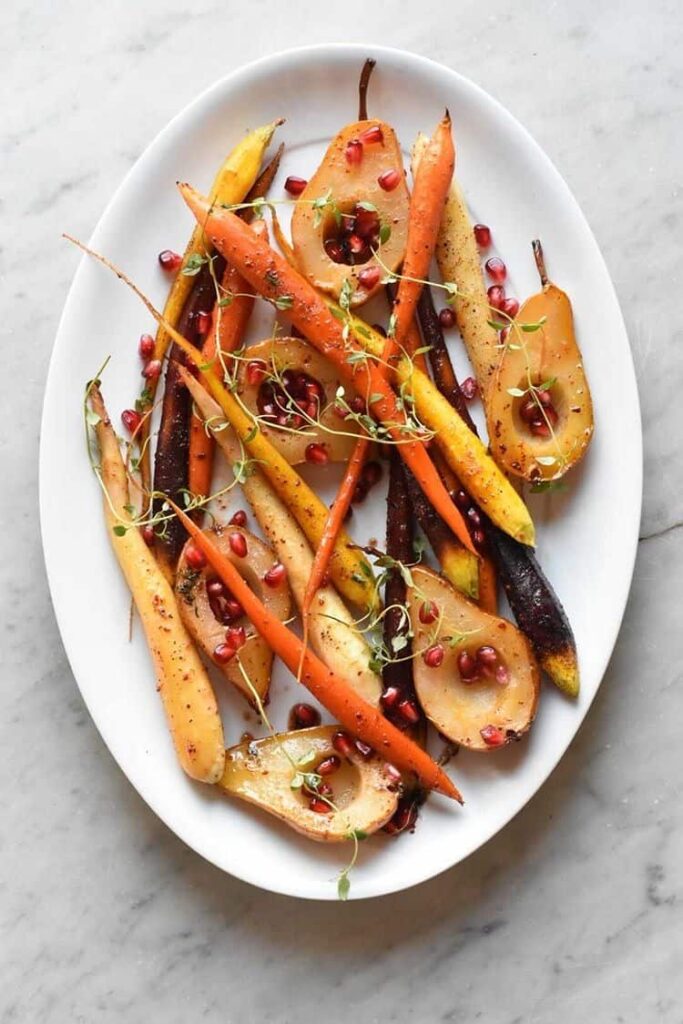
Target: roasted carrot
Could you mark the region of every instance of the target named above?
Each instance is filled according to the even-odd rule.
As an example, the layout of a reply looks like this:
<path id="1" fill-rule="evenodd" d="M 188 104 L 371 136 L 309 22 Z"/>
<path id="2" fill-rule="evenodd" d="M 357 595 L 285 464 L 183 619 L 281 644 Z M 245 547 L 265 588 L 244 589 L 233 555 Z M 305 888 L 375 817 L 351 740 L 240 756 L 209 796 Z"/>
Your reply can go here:
<path id="1" fill-rule="evenodd" d="M 415 174 L 413 190 L 411 196 L 407 243 L 394 309 L 396 319 L 395 340 L 398 347 L 404 346 L 414 318 L 423 280 L 427 277 L 434 252 L 447 196 L 452 180 L 455 163 L 455 154 L 452 137 L 450 116 L 447 110 L 428 144 Z"/>
<path id="2" fill-rule="evenodd" d="M 462 798 L 452 781 L 429 756 L 394 726 L 375 708 L 359 696 L 345 679 L 331 671 L 309 650 L 303 647 L 302 641 L 266 608 L 242 578 L 229 559 L 220 552 L 208 536 L 176 505 L 171 506 L 216 573 L 240 603 L 253 626 L 266 640 L 292 673 L 296 673 L 301 661 L 302 667 L 301 680 L 310 691 L 344 727 L 401 770 L 416 773 L 423 785 L 461 802 Z"/>
<path id="3" fill-rule="evenodd" d="M 302 606 L 302 617 L 304 628 L 304 637 L 306 637 L 308 620 L 312 603 L 325 578 L 331 557 L 365 463 L 370 442 L 368 438 L 361 438 L 356 444 L 348 463 L 341 483 L 329 512 L 324 526 L 320 543 L 316 551 Z"/>
<path id="4" fill-rule="evenodd" d="M 210 364 L 217 358 L 217 338 L 220 343 L 220 350 L 223 356 L 233 352 L 241 343 L 253 310 L 255 296 L 249 292 L 247 284 L 237 270 L 227 263 L 221 281 L 220 294 L 227 304 L 223 305 L 219 301 L 212 318 L 211 327 L 201 350 L 202 364 Z M 214 445 L 212 436 L 205 430 L 203 422 L 194 414 L 190 417 L 188 487 L 194 495 L 208 496 L 212 477 Z M 259 220 L 252 228 L 257 234 L 266 231 L 265 221 Z"/>
<path id="5" fill-rule="evenodd" d="M 423 740 L 426 720 L 416 698 L 413 679 L 412 645 L 406 611 L 407 593 L 405 579 L 399 567 L 387 569 L 384 597 L 383 642 L 390 660 L 383 665 L 382 676 L 386 714 L 401 730 Z M 387 493 L 386 554 L 404 565 L 410 565 L 415 561 L 413 520 L 403 475 L 402 461 L 394 451 L 390 458 L 389 482 Z"/>
<path id="6" fill-rule="evenodd" d="M 192 641 L 183 624 L 173 592 L 130 514 L 128 480 L 117 437 L 108 416 L 97 382 L 88 387 L 88 402 L 97 419 L 95 430 L 100 456 L 99 475 L 105 493 L 104 510 L 109 538 L 138 610 L 154 665 L 158 688 L 179 762 L 186 773 L 200 782 L 215 783 L 221 778 L 225 757 L 222 725 L 212 686 Z"/>
<path id="7" fill-rule="evenodd" d="M 175 344 L 171 349 L 166 371 L 161 418 L 154 458 L 154 487 L 157 492 L 167 494 L 177 499 L 188 485 L 188 463 L 190 436 L 191 404 L 187 390 L 180 379 L 179 368 L 186 360 Z M 201 319 L 199 314 L 211 309 L 215 301 L 215 289 L 209 266 L 205 265 L 200 269 L 195 286 L 188 296 L 178 322 L 179 331 L 199 350 L 203 337 L 199 329 Z M 158 561 L 168 579 L 172 579 L 185 536 L 181 524 L 176 520 L 171 520 L 162 536 L 156 539 L 155 546 Z M 160 511 L 161 501 L 156 497 L 153 504 L 154 512 Z M 222 273 L 224 262 L 221 257 L 218 267 L 214 263 L 215 272 Z"/>
<path id="8" fill-rule="evenodd" d="M 255 290 L 274 303 L 286 303 L 293 322 L 316 348 L 339 368 L 341 374 L 367 397 L 369 407 L 375 417 L 382 423 L 432 503 L 463 543 L 475 553 L 466 525 L 443 485 L 422 443 L 411 436 L 412 431 L 398 407 L 395 396 L 380 367 L 355 343 L 345 337 L 342 325 L 329 309 L 324 299 L 277 253 L 259 239 L 229 210 L 212 208 L 210 203 L 188 185 L 181 185 L 180 190 L 185 200 L 219 252 L 239 269 Z"/>
<path id="9" fill-rule="evenodd" d="M 257 177 L 262 159 L 276 128 L 282 122 L 280 120 L 256 129 L 244 137 L 226 157 L 215 177 L 209 193 L 213 202 L 226 203 L 241 202 L 252 187 Z M 186 269 L 189 261 L 211 255 L 201 224 L 197 224 L 186 247 L 181 270 L 173 280 L 162 314 L 165 322 L 177 327 L 184 309 L 192 292 L 196 290 L 197 277 L 181 272 Z M 151 480 L 151 465 L 149 435 L 151 424 L 148 416 L 143 422 L 140 439 L 142 451 L 141 470 L 143 489 L 149 492 Z M 159 325 L 156 336 L 153 359 L 163 362 L 171 340 L 165 328 Z M 154 402 L 159 377 L 145 382 L 145 399 L 151 408 Z"/>

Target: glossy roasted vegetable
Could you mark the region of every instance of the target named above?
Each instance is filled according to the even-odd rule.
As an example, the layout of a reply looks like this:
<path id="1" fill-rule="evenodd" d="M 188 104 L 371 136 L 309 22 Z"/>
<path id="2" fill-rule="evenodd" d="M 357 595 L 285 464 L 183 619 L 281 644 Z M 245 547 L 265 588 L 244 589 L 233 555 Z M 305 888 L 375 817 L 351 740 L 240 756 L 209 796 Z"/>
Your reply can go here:
<path id="1" fill-rule="evenodd" d="M 108 535 L 114 552 L 128 584 L 141 620 L 154 665 L 158 688 L 179 762 L 186 773 L 198 781 L 215 784 L 222 775 L 225 758 L 222 726 L 212 686 L 191 639 L 183 625 L 173 592 L 130 516 L 127 477 L 117 438 L 110 421 L 96 381 L 88 389 L 88 403 L 96 419 L 95 432 L 100 455 L 99 475 L 105 492 L 104 511 Z"/>
<path id="2" fill-rule="evenodd" d="M 192 541 L 188 541 L 178 563 L 175 590 L 182 618 L 188 631 L 198 645 L 229 682 L 239 690 L 249 703 L 258 709 L 254 691 L 263 704 L 267 700 L 274 654 L 265 640 L 253 630 L 236 603 L 206 565 L 198 568 L 197 548 Z M 268 574 L 277 563 L 268 545 L 244 528 L 228 524 L 210 532 L 213 541 L 233 563 L 248 584 L 275 616 L 283 622 L 289 618 L 291 610 L 290 591 L 285 577 L 274 586 L 267 583 Z M 229 653 L 233 648 L 229 640 L 232 636 L 239 644 L 239 661 Z M 240 662 L 250 682 L 240 669 Z"/>
<path id="3" fill-rule="evenodd" d="M 369 835 L 381 828 L 393 816 L 398 800 L 398 786 L 383 761 L 375 755 L 365 759 L 350 742 L 347 756 L 340 758 L 332 742 L 338 726 L 320 726 L 247 742 L 226 750 L 226 765 L 219 786 L 226 794 L 246 801 L 279 818 L 293 829 L 313 840 L 324 842 L 340 842 L 351 839 L 353 833 Z M 331 762 L 340 764 L 333 773 L 318 775 L 319 765 Z M 318 795 L 322 784 L 331 790 L 325 798 Z M 313 788 L 306 786 L 306 775 L 318 784 Z"/>
<path id="4" fill-rule="evenodd" d="M 419 700 L 427 716 L 441 733 L 453 741 L 475 751 L 490 751 L 518 739 L 530 728 L 536 713 L 540 686 L 539 672 L 528 641 L 511 623 L 485 612 L 460 594 L 444 579 L 426 568 L 416 567 L 411 571 L 415 587 L 408 589 L 409 609 L 414 638 L 414 679 Z M 424 623 L 433 613 L 437 618 Z"/>
<path id="5" fill-rule="evenodd" d="M 370 668 L 371 651 L 357 627 L 353 618 L 333 587 L 325 586 L 319 589 L 311 609 L 308 634 L 310 644 L 329 668 L 345 676 L 356 691 L 373 706 L 378 704 L 381 688 L 379 678 Z M 288 583 L 300 612 L 313 562 L 313 554 L 305 536 L 292 515 L 274 492 L 258 469 L 243 481 L 242 489 L 264 534 L 286 570 Z M 187 382 L 200 413 L 208 423 L 220 424 L 220 409 L 194 379 L 188 376 Z M 240 447 L 231 429 L 216 429 L 215 439 L 231 466 L 241 458 Z"/>
<path id="6" fill-rule="evenodd" d="M 572 308 L 568 295 L 548 280 L 540 242 L 534 241 L 533 248 L 543 289 L 524 302 L 515 319 L 490 387 L 484 397 L 492 451 L 499 464 L 512 473 L 532 482 L 559 479 L 583 457 L 591 440 L 594 425 L 591 396 L 574 330 Z M 537 330 L 528 331 L 529 325 L 540 325 Z"/>
<path id="7" fill-rule="evenodd" d="M 320 165 L 297 202 L 292 219 L 291 232 L 296 263 L 301 272 L 314 287 L 338 297 L 347 279 L 352 288 L 351 305 L 357 305 L 365 301 L 379 289 L 385 272 L 373 254 L 383 236 L 390 233 L 381 244 L 381 257 L 383 265 L 394 271 L 402 261 L 405 249 L 408 217 L 408 197 L 400 148 L 393 129 L 385 122 L 371 119 L 348 124 L 332 141 Z M 393 184 L 389 190 L 381 186 L 380 181 Z"/>
<path id="8" fill-rule="evenodd" d="M 335 396 L 341 381 L 339 373 L 329 361 L 305 341 L 295 338 L 279 337 L 263 341 L 246 349 L 239 368 L 237 393 L 243 404 L 254 417 L 260 417 L 260 428 L 263 435 L 291 465 L 311 461 L 306 453 L 312 443 L 323 449 L 328 462 L 346 462 L 354 446 L 354 438 L 343 432 L 344 424 L 335 411 Z M 350 392 L 346 399 L 352 402 L 354 394 Z"/>

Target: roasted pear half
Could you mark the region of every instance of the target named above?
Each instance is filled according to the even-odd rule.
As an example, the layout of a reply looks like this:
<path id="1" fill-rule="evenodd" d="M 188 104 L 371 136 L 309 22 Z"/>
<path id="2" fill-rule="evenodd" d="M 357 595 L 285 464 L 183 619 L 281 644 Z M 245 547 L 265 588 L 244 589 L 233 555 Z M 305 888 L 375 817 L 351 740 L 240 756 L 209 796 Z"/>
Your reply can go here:
<path id="1" fill-rule="evenodd" d="M 227 750 L 224 773 L 218 785 L 225 792 L 255 805 L 280 819 L 298 832 L 316 841 L 335 842 L 346 840 L 353 830 L 368 834 L 378 831 L 391 818 L 397 807 L 399 793 L 395 782 L 386 770 L 386 764 L 377 755 L 367 759 L 352 750 L 342 759 L 331 742 L 338 726 L 319 726 L 240 744 Z M 327 811 L 312 810 L 310 805 L 323 782 L 329 787 Z M 333 773 L 323 774 L 318 772 L 319 767 L 330 760 L 336 767 Z"/>
<path id="2" fill-rule="evenodd" d="M 312 443 L 322 447 L 328 461 L 347 462 L 354 447 L 354 438 L 342 433 L 344 425 L 335 408 L 336 391 L 342 382 L 338 373 L 329 361 L 305 341 L 294 338 L 278 338 L 266 340 L 248 348 L 238 371 L 238 395 L 248 410 L 259 419 L 262 433 L 292 465 L 308 461 L 307 450 Z M 354 399 L 355 393 L 345 385 L 345 398 L 348 403 Z"/>
<path id="3" fill-rule="evenodd" d="M 237 604 L 209 567 L 194 568 L 192 556 L 196 551 L 190 539 L 183 549 L 178 566 L 175 588 L 182 619 L 189 633 L 210 661 L 218 667 L 226 679 L 240 691 L 252 706 L 258 705 L 245 678 L 245 674 L 262 702 L 267 700 L 274 654 L 263 638 L 255 632 Z M 286 577 L 279 579 L 275 586 L 266 585 L 263 577 L 278 563 L 270 547 L 248 530 L 228 524 L 222 529 L 205 531 L 224 554 L 229 558 L 252 589 L 273 614 L 283 621 L 289 618 L 291 611 L 291 596 Z M 229 654 L 230 643 L 225 640 L 230 629 L 238 644 L 241 637 L 240 630 L 244 630 L 247 639 L 236 649 L 239 656 Z M 234 535 L 243 538 L 246 554 L 240 555 L 241 544 L 235 542 Z"/>
<path id="4" fill-rule="evenodd" d="M 447 581 L 430 570 L 419 567 L 412 570 L 414 587 L 409 588 L 408 603 L 415 655 L 413 670 L 416 693 L 426 715 L 441 733 L 453 741 L 475 751 L 490 751 L 516 740 L 530 728 L 536 712 L 540 685 L 539 671 L 528 641 L 510 622 L 485 612 L 453 588 Z"/>
<path id="5" fill-rule="evenodd" d="M 528 299 L 522 306 L 508 335 L 498 368 L 484 397 L 492 452 L 497 462 L 506 470 L 531 482 L 559 479 L 584 456 L 593 434 L 593 412 L 590 392 L 574 330 L 572 307 L 568 295 L 548 279 L 540 241 L 532 243 L 543 289 Z"/>
<path id="6" fill-rule="evenodd" d="M 394 130 L 384 122 L 372 119 L 352 123 L 343 128 L 331 143 L 318 169 L 309 181 L 294 210 L 291 229 L 295 258 L 300 271 L 317 288 L 338 297 L 347 279 L 353 288 L 349 304 L 356 306 L 366 301 L 380 288 L 385 272 L 372 253 L 381 245 L 381 262 L 393 272 L 403 260 L 406 242 L 409 200 L 400 148 Z M 372 274 L 362 273 L 370 268 L 375 268 Z"/>

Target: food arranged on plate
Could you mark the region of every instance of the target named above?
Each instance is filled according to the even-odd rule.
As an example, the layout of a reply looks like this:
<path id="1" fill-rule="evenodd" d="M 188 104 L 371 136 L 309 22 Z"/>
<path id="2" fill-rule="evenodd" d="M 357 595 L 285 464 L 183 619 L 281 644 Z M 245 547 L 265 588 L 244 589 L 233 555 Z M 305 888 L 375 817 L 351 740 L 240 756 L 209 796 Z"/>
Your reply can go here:
<path id="1" fill-rule="evenodd" d="M 311 840 L 351 843 L 351 857 L 338 878 L 339 897 L 347 897 L 360 841 L 381 830 L 392 837 L 413 829 L 430 791 L 463 802 L 445 764 L 459 746 L 491 757 L 531 730 L 541 694 L 541 671 L 570 698 L 580 690 L 577 653 L 568 617 L 534 556 L 535 530 L 522 490 L 551 491 L 587 451 L 593 431 L 592 405 L 567 295 L 549 279 L 540 241 L 531 243 L 541 289 L 523 302 L 506 294 L 507 270 L 486 224 L 473 224 L 458 180 L 451 118 L 447 110 L 430 137 L 419 135 L 412 146 L 409 182 L 396 127 L 366 114 L 367 90 L 374 62 L 367 61 L 361 75 L 359 119 L 339 129 L 317 168 L 302 167 L 276 188 L 284 146 L 266 157 L 280 120 L 250 132 L 227 157 L 205 196 L 186 183 L 178 191 L 197 221 L 183 256 L 163 249 L 158 260 L 171 279 L 168 298 L 161 313 L 120 270 L 82 245 L 134 289 L 157 322 L 156 334 L 140 336 L 143 386 L 134 405 L 121 414 L 126 437 L 118 438 L 102 397 L 103 368 L 87 386 L 84 406 L 90 458 L 102 488 L 107 532 L 139 612 L 179 763 L 189 776 L 268 812 Z M 293 707 L 286 731 L 277 731 L 266 711 L 275 657 L 330 715 L 334 724 L 321 724 L 320 710 L 303 699 Z M 226 748 L 215 688 L 231 686 L 258 715 L 265 734 Z M 347 524 L 354 504 L 379 500 L 381 484 L 387 485 L 386 537 L 352 537 Z M 444 336 L 457 326 L 472 367 L 472 376 L 458 382 Z M 269 337 L 245 343 L 255 304 L 266 302 L 276 311 Z M 342 469 L 337 495 L 329 505 L 319 494 L 334 463 Z M 481 440 L 469 408 L 480 397 L 489 438 Z M 500 584 L 517 624 L 499 612 Z M 292 208 L 290 239 L 278 214 Z"/>

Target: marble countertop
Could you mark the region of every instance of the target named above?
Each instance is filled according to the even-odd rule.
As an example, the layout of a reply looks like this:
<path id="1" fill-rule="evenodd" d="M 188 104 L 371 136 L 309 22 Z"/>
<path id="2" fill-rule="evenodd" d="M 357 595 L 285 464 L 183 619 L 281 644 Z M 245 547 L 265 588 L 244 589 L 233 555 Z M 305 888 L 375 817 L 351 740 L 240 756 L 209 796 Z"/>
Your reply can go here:
<path id="1" fill-rule="evenodd" d="M 5 492 L 0 568 L 4 713 L 1 717 L 0 1022 L 122 1021 L 295 1022 L 362 1020 L 572 1024 L 576 1021 L 680 1024 L 683 1019 L 683 814 L 679 692 L 682 685 L 683 475 L 679 402 L 683 387 L 681 316 L 681 137 L 683 20 L 675 2 L 573 3 L 423 0 L 418 7 L 346 0 L 325 5 L 164 0 L 117 4 L 15 0 L 0 7 L 1 73 L 6 97 L 0 129 L 3 238 L 0 258 L 3 358 L 0 444 Z M 624 626 L 604 684 L 582 731 L 550 780 L 511 825 L 463 865 L 410 892 L 360 904 L 306 904 L 258 891 L 219 873 L 183 846 L 148 810 L 111 759 L 87 715 L 63 654 L 44 575 L 37 510 L 37 452 L 41 402 L 51 345 L 77 258 L 58 238 L 64 228 L 86 238 L 115 187 L 160 126 L 200 90 L 233 67 L 277 48 L 328 40 L 385 42 L 429 55 L 462 71 L 501 99 L 528 127 L 565 175 L 597 234 L 623 305 L 639 376 L 645 435 L 645 497 L 639 556 Z"/>

